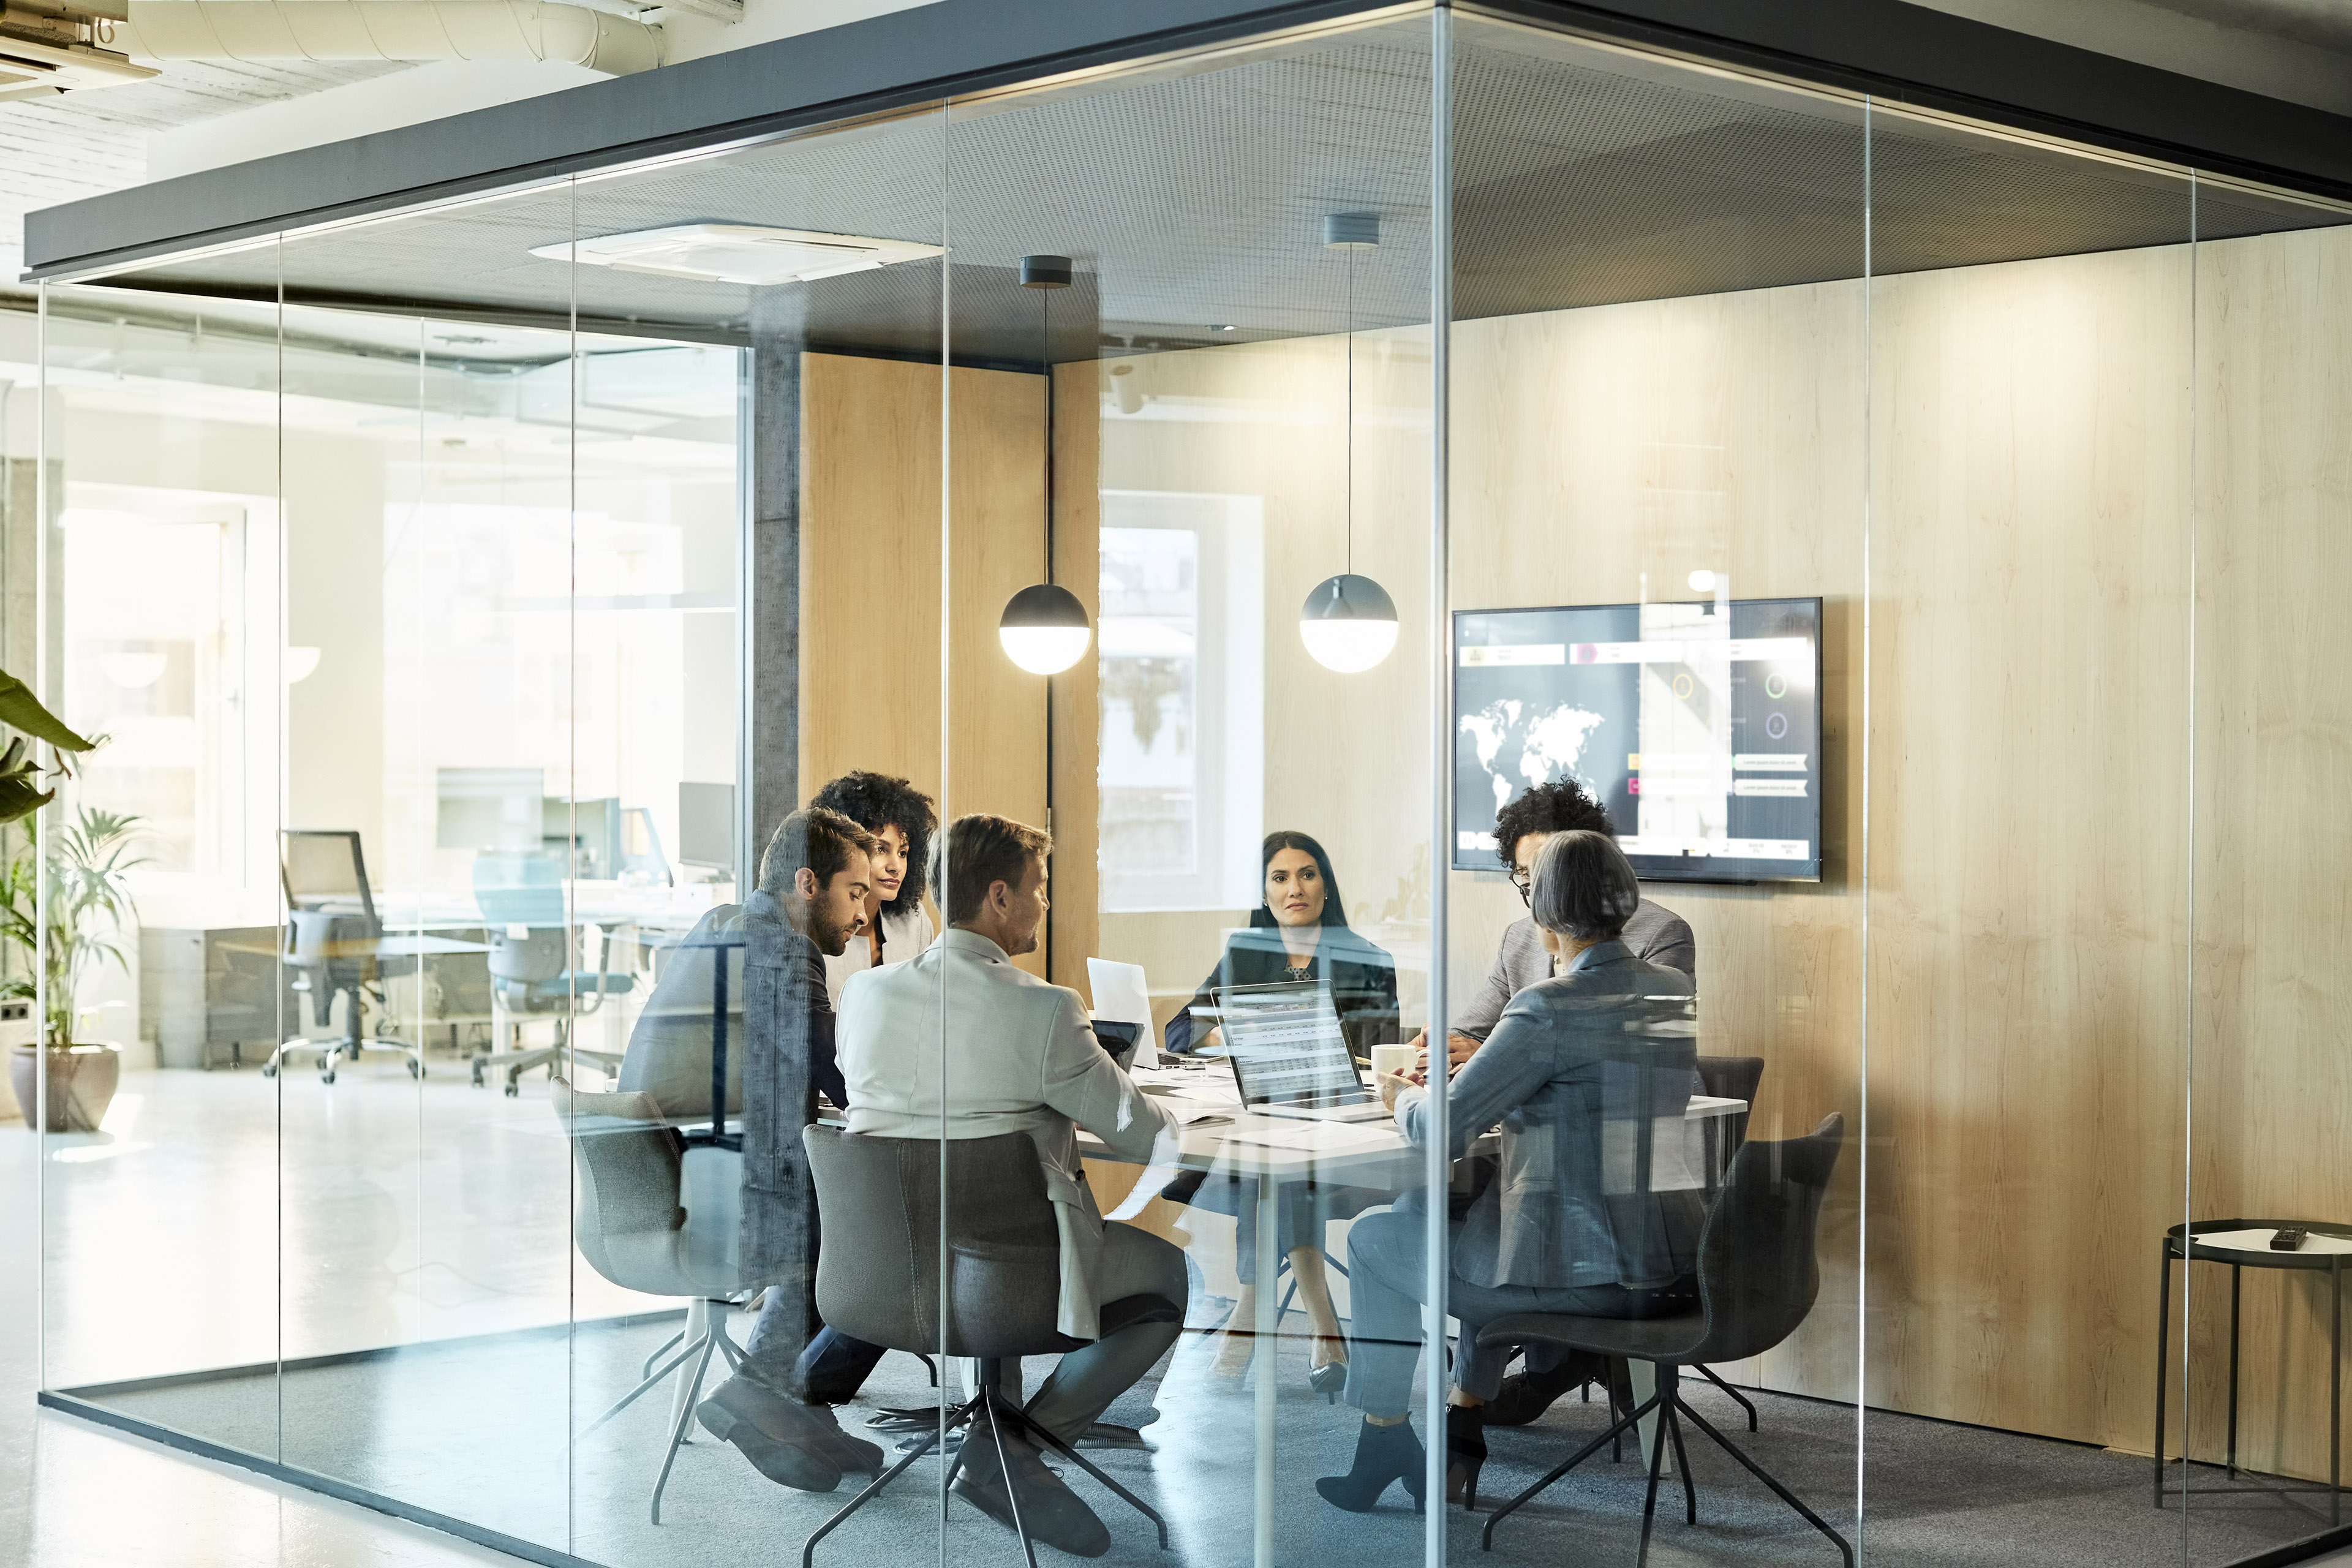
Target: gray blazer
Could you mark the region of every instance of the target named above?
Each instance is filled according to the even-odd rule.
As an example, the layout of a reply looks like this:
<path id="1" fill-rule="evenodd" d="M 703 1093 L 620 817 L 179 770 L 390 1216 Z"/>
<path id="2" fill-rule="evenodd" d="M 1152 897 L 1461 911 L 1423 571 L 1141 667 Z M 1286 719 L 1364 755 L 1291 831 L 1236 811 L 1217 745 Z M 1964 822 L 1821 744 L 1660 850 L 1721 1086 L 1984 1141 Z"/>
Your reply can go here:
<path id="1" fill-rule="evenodd" d="M 1695 1076 L 1696 1037 L 1684 974 L 1637 959 L 1622 942 L 1605 942 L 1577 954 L 1561 974 L 1520 992 L 1486 1042 L 1451 1081 L 1449 1112 L 1451 1154 L 1457 1160 L 1486 1128 L 1501 1125 L 1496 1178 L 1474 1204 L 1455 1238 L 1452 1264 L 1456 1276 L 1477 1286 L 1664 1288 L 1691 1273 L 1706 1210 L 1701 1180 L 1689 1161 L 1685 1115 Z M 1426 1091 L 1414 1089 L 1399 1096 L 1395 1119 L 1414 1143 L 1427 1142 Z"/>
<path id="2" fill-rule="evenodd" d="M 1551 959 L 1531 918 L 1523 917 L 1507 929 L 1495 963 L 1484 984 L 1453 1022 L 1452 1031 L 1483 1041 L 1488 1037 L 1514 995 L 1529 986 L 1552 977 Z M 1621 934 L 1622 942 L 1641 961 L 1681 972 L 1696 986 L 1696 941 L 1690 927 L 1681 917 L 1644 898 Z"/>
<path id="3" fill-rule="evenodd" d="M 1136 1086 L 1098 1045 L 1081 996 L 1016 968 L 993 941 L 952 928 L 910 962 L 860 971 L 845 986 L 838 1037 L 839 1059 L 849 1098 L 849 1132 L 898 1138 L 977 1138 L 1014 1131 L 1026 1133 L 1035 1144 L 1059 1226 L 1062 1273 L 1057 1328 L 1073 1338 L 1096 1340 L 1103 1299 L 1098 1286 L 1104 1223 L 1085 1178 L 1075 1133 L 1081 1127 L 1104 1142 L 1118 1158 L 1148 1165 L 1160 1139 L 1176 1129 L 1174 1119 Z"/>

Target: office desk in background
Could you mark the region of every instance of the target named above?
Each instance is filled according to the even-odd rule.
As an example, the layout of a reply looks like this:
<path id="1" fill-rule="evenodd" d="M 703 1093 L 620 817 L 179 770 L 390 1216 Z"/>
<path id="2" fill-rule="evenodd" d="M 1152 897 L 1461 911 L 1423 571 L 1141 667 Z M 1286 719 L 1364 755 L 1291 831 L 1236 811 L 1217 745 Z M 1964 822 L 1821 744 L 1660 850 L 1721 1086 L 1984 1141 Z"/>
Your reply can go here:
<path id="1" fill-rule="evenodd" d="M 261 1064 L 281 1042 L 281 1028 L 308 1029 L 307 998 L 286 988 L 289 976 L 279 964 L 286 939 L 283 926 L 207 926 L 179 924 L 142 927 L 140 935 L 140 1033 L 153 1039 L 161 1067 L 193 1070 Z M 375 955 L 390 960 L 419 959 L 444 982 L 444 1004 L 423 1018 L 395 1012 L 395 1022 L 453 1028 L 490 1022 L 486 967 L 450 962 L 487 953 L 485 922 L 470 894 L 391 889 L 376 904 L 386 933 Z M 679 899 L 667 888 L 636 889 L 612 883 L 580 882 L 567 888 L 576 921 L 602 926 L 651 975 L 712 904 L 709 900 Z M 476 991 L 481 1005 L 467 1005 Z"/>

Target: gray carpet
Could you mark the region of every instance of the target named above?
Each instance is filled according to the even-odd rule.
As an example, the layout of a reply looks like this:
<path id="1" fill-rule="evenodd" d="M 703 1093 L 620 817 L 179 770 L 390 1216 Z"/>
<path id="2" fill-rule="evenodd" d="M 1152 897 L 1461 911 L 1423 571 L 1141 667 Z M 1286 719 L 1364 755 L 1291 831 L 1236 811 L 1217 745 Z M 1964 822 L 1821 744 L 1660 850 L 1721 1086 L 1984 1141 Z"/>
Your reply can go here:
<path id="1" fill-rule="evenodd" d="M 815 1496 L 777 1488 L 698 1429 L 678 1458 L 657 1527 L 646 1515 L 671 1403 L 659 1390 L 567 1452 L 566 1439 L 635 1381 L 637 1367 L 674 1322 L 583 1323 L 576 1331 L 467 1341 L 315 1368 L 107 1393 L 100 1402 L 128 1415 L 257 1453 L 603 1563 L 638 1565 L 793 1560 L 803 1537 L 854 1492 Z M 1873 1412 L 1866 1426 L 1867 1559 L 1927 1568 L 2128 1568 L 2184 1558 L 2210 1565 L 2313 1532 L 2325 1517 L 2268 1497 L 2200 1498 L 2190 1517 L 2150 1507 L 2146 1460 L 2076 1446 Z M 1075 1483 L 1112 1528 L 1111 1565 L 1234 1564 L 1250 1560 L 1254 1405 L 1247 1386 L 1209 1374 L 1210 1342 L 1194 1332 L 1106 1418 L 1147 1427 L 1152 1452 L 1101 1450 L 1089 1457 L 1168 1515 L 1172 1551 L 1162 1556 L 1146 1522 L 1081 1477 Z M 1404 1564 L 1421 1560 L 1421 1525 L 1399 1487 L 1370 1515 L 1346 1515 L 1321 1501 L 1310 1480 L 1347 1469 L 1357 1419 L 1305 1387 L 1307 1341 L 1291 1339 L 1282 1351 L 1276 1540 L 1281 1563 Z M 1684 1523 L 1679 1486 L 1663 1487 L 1652 1563 L 1835 1564 L 1835 1550 L 1713 1446 L 1688 1433 L 1700 1522 Z M 1451 1515 L 1452 1551 L 1463 1562 L 1631 1563 L 1636 1544 L 1644 1479 L 1629 1462 L 1599 1458 L 1498 1526 L 1493 1557 L 1476 1552 L 1481 1516 Z M 1856 1475 L 1852 1409 L 1760 1394 L 1761 1431 L 1751 1437 L 1730 1399 L 1709 1387 L 1692 1394 L 1693 1405 L 1833 1522 L 1850 1515 Z M 925 1460 L 819 1549 L 818 1563 L 896 1564 L 939 1561 L 939 1465 Z M 1570 1400 L 1530 1428 L 1495 1430 L 1481 1496 L 1489 1508 L 1527 1485 L 1605 1425 L 1602 1405 Z M 1001 1528 L 957 1500 L 948 1508 L 950 1561 L 1019 1563 L 1018 1547 Z M 923 1404 L 933 1396 L 919 1362 L 892 1354 L 843 1423 L 856 1430 L 874 1405 Z"/>

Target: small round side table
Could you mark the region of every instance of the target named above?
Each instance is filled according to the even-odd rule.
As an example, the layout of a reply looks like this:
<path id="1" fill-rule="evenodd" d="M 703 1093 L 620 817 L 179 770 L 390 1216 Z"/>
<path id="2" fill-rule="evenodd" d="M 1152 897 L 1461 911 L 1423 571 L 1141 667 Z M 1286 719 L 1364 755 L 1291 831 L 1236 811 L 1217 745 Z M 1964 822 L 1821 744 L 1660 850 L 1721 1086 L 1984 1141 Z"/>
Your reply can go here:
<path id="1" fill-rule="evenodd" d="M 2242 1271 L 2248 1268 L 2325 1272 L 2329 1278 L 2331 1355 L 2329 1483 L 2326 1486 L 2227 1487 L 2198 1488 L 2188 1486 L 2186 1435 L 2184 1440 L 2182 1490 L 2202 1492 L 2328 1492 L 2330 1523 L 2340 1522 L 2343 1313 L 2342 1282 L 2347 1260 L 2352 1260 L 2352 1226 L 2320 1221 L 2229 1218 L 2172 1226 L 2164 1234 L 2160 1251 L 2157 1393 L 2153 1475 L 2154 1504 L 2161 1509 L 2166 1496 L 2164 1441 L 2166 1403 L 2171 1359 L 2168 1352 L 2171 1266 L 2177 1259 L 2186 1266 L 2196 1261 L 2220 1263 L 2231 1268 L 2230 1358 L 2225 1466 L 2230 1478 L 2236 1479 L 2240 1357 L 2240 1305 Z M 2273 1250 L 2269 1244 L 2275 1231 L 2289 1225 L 2302 1225 L 2310 1234 L 2300 1250 Z"/>

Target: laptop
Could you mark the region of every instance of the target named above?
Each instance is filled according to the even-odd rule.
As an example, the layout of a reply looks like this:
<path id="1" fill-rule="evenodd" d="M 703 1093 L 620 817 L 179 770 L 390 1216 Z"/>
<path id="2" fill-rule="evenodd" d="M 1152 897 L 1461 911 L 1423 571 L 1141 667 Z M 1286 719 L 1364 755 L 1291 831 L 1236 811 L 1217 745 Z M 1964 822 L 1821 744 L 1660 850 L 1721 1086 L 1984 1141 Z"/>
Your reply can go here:
<path id="1" fill-rule="evenodd" d="M 1318 983 L 1218 988 L 1215 992 L 1226 1056 L 1233 1068 L 1244 1110 L 1268 1115 L 1347 1121 L 1383 1120 L 1391 1114 L 1377 1095 L 1365 1087 L 1350 1054 L 1328 986 Z"/>

